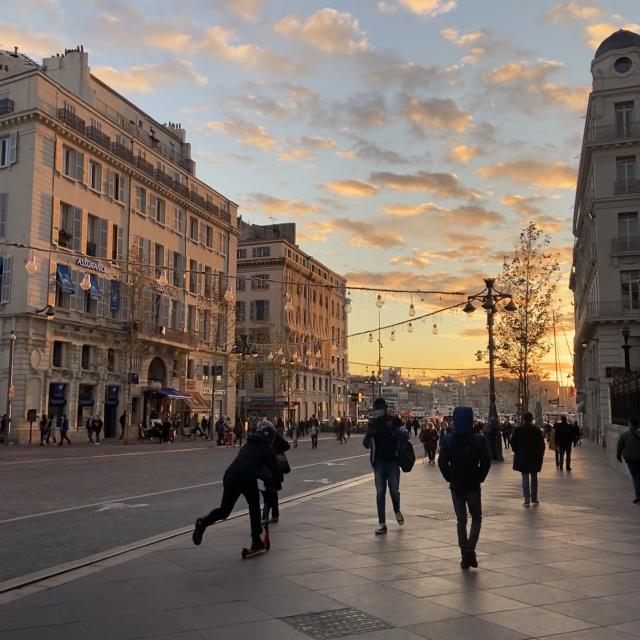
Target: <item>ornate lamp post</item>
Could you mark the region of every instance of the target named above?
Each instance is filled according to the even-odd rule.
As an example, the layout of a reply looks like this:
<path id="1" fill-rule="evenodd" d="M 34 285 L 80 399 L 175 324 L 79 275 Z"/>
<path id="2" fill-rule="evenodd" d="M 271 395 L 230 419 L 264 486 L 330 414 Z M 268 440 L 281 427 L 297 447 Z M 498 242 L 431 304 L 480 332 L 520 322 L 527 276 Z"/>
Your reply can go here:
<path id="1" fill-rule="evenodd" d="M 625 375 L 629 375 L 631 373 L 630 358 L 630 350 L 632 346 L 628 342 L 630 335 L 630 329 L 627 327 L 625 327 L 620 331 L 624 341 L 622 348 L 624 352 L 624 363 Z"/>
<path id="2" fill-rule="evenodd" d="M 499 310 L 498 303 L 504 300 L 510 301 L 504 307 L 504 311 L 511 312 L 518 310 L 512 299 L 512 294 L 500 291 L 495 288 L 495 278 L 484 278 L 485 289 L 477 295 L 468 296 L 468 301 L 463 310 L 466 314 L 473 313 L 476 308 L 473 304 L 473 300 L 479 302 L 487 315 L 489 370 L 489 414 L 486 428 L 492 459 L 496 461 L 503 461 L 501 439 L 499 431 L 499 422 L 496 404 L 495 371 L 494 315 Z"/>

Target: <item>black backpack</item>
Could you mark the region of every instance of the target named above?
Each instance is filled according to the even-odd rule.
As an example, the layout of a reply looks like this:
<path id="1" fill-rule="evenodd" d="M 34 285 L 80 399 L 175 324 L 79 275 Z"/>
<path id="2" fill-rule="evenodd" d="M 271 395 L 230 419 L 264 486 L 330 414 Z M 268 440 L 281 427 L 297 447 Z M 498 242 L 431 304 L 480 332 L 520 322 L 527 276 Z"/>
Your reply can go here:
<path id="1" fill-rule="evenodd" d="M 450 476 L 451 483 L 461 485 L 471 485 L 479 481 L 479 469 L 481 457 L 478 440 L 473 433 L 458 432 L 454 431 L 449 442 Z"/>
<path id="2" fill-rule="evenodd" d="M 416 458 L 413 446 L 410 441 L 406 441 L 406 442 L 399 444 L 397 450 L 397 459 L 400 467 L 403 472 L 410 472 L 415 464 Z"/>

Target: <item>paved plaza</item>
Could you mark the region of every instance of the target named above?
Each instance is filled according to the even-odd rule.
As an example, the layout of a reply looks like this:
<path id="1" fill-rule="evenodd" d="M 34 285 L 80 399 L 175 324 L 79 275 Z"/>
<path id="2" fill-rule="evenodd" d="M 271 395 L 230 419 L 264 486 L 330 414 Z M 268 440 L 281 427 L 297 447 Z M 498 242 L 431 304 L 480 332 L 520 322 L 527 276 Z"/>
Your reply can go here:
<path id="1" fill-rule="evenodd" d="M 640 637 L 640 506 L 633 505 L 630 479 L 607 466 L 603 451 L 588 442 L 574 452 L 573 473 L 557 472 L 548 451 L 540 485 L 540 507 L 523 508 L 518 474 L 511 470 L 509 451 L 505 463 L 493 466 L 483 490 L 485 517 L 478 552 L 480 569 L 461 571 L 448 490 L 435 466 L 418 464 L 410 474 L 403 474 L 401 486 L 405 527 L 390 524 L 388 536 L 375 536 L 375 499 L 372 477 L 284 505 L 280 523 L 272 526 L 272 552 L 244 562 L 239 551 L 248 541 L 248 521 L 244 516 L 208 529 L 202 546 L 196 549 L 187 535 L 81 571 L 0 596 L 0 640 L 112 640 L 142 638 L 170 640 L 234 639 L 301 640 L 338 637 L 365 640 L 451 640 L 455 639 L 504 640 L 551 637 L 555 640 L 632 640 Z"/>

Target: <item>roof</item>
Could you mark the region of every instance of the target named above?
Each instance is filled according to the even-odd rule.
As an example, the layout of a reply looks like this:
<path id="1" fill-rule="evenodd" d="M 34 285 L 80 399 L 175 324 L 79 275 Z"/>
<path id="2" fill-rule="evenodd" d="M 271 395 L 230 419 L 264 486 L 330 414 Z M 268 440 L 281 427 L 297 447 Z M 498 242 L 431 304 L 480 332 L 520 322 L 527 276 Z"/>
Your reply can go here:
<path id="1" fill-rule="evenodd" d="M 633 47 L 640 48 L 640 34 L 624 29 L 620 29 L 612 34 L 603 41 L 598 48 L 595 54 L 595 59 L 613 51 Z"/>

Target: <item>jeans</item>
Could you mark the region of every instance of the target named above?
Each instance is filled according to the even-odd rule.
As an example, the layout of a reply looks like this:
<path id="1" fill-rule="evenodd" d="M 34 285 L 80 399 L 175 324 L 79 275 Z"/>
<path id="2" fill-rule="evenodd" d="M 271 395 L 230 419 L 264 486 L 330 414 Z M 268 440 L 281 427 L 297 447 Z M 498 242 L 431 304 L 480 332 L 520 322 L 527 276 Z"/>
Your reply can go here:
<path id="1" fill-rule="evenodd" d="M 468 549 L 475 550 L 480 534 L 482 518 L 481 491 L 458 491 L 451 489 L 453 505 L 457 518 L 457 530 L 459 546 L 461 550 Z M 471 517 L 471 525 L 469 535 L 467 535 L 467 506 Z"/>
<path id="2" fill-rule="evenodd" d="M 557 464 L 561 470 L 563 467 L 565 455 L 566 453 L 566 467 L 569 471 L 571 467 L 571 453 L 572 445 L 570 444 L 568 445 L 558 445 L 556 457 Z"/>
<path id="3" fill-rule="evenodd" d="M 279 506 L 278 491 L 273 487 L 268 487 L 262 492 L 264 503 L 262 516 L 264 521 L 268 521 L 270 515 L 274 518 L 279 518 Z"/>
<path id="4" fill-rule="evenodd" d="M 67 431 L 62 431 L 61 429 L 60 436 L 60 441 L 59 446 L 62 446 L 65 439 L 68 443 L 70 446 L 71 442 L 69 438 L 68 439 Z"/>
<path id="5" fill-rule="evenodd" d="M 311 435 L 311 438 L 312 448 L 317 448 L 318 444 L 318 435 Z"/>
<path id="6" fill-rule="evenodd" d="M 538 487 L 538 480 L 537 473 L 528 473 L 522 472 L 522 478 L 523 494 L 524 500 L 528 502 L 531 500 L 537 501 Z"/>
<path id="7" fill-rule="evenodd" d="M 635 495 L 636 499 L 640 499 L 640 461 L 632 461 L 627 463 L 633 482 L 635 491 Z"/>
<path id="8" fill-rule="evenodd" d="M 249 507 L 249 511 L 251 527 L 251 535 L 254 542 L 259 541 L 262 531 L 261 523 L 260 500 L 260 496 L 256 479 L 252 479 L 244 482 L 224 482 L 223 487 L 223 493 L 220 507 L 213 510 L 201 519 L 205 528 L 220 520 L 226 519 L 231 513 L 240 495 L 244 495 Z"/>
<path id="9" fill-rule="evenodd" d="M 387 484 L 395 513 L 400 510 L 400 494 L 399 490 L 400 476 L 400 468 L 396 461 L 378 461 L 374 467 L 374 474 L 376 490 L 376 500 L 379 524 L 384 524 L 386 521 L 386 512 L 385 501 Z"/>

